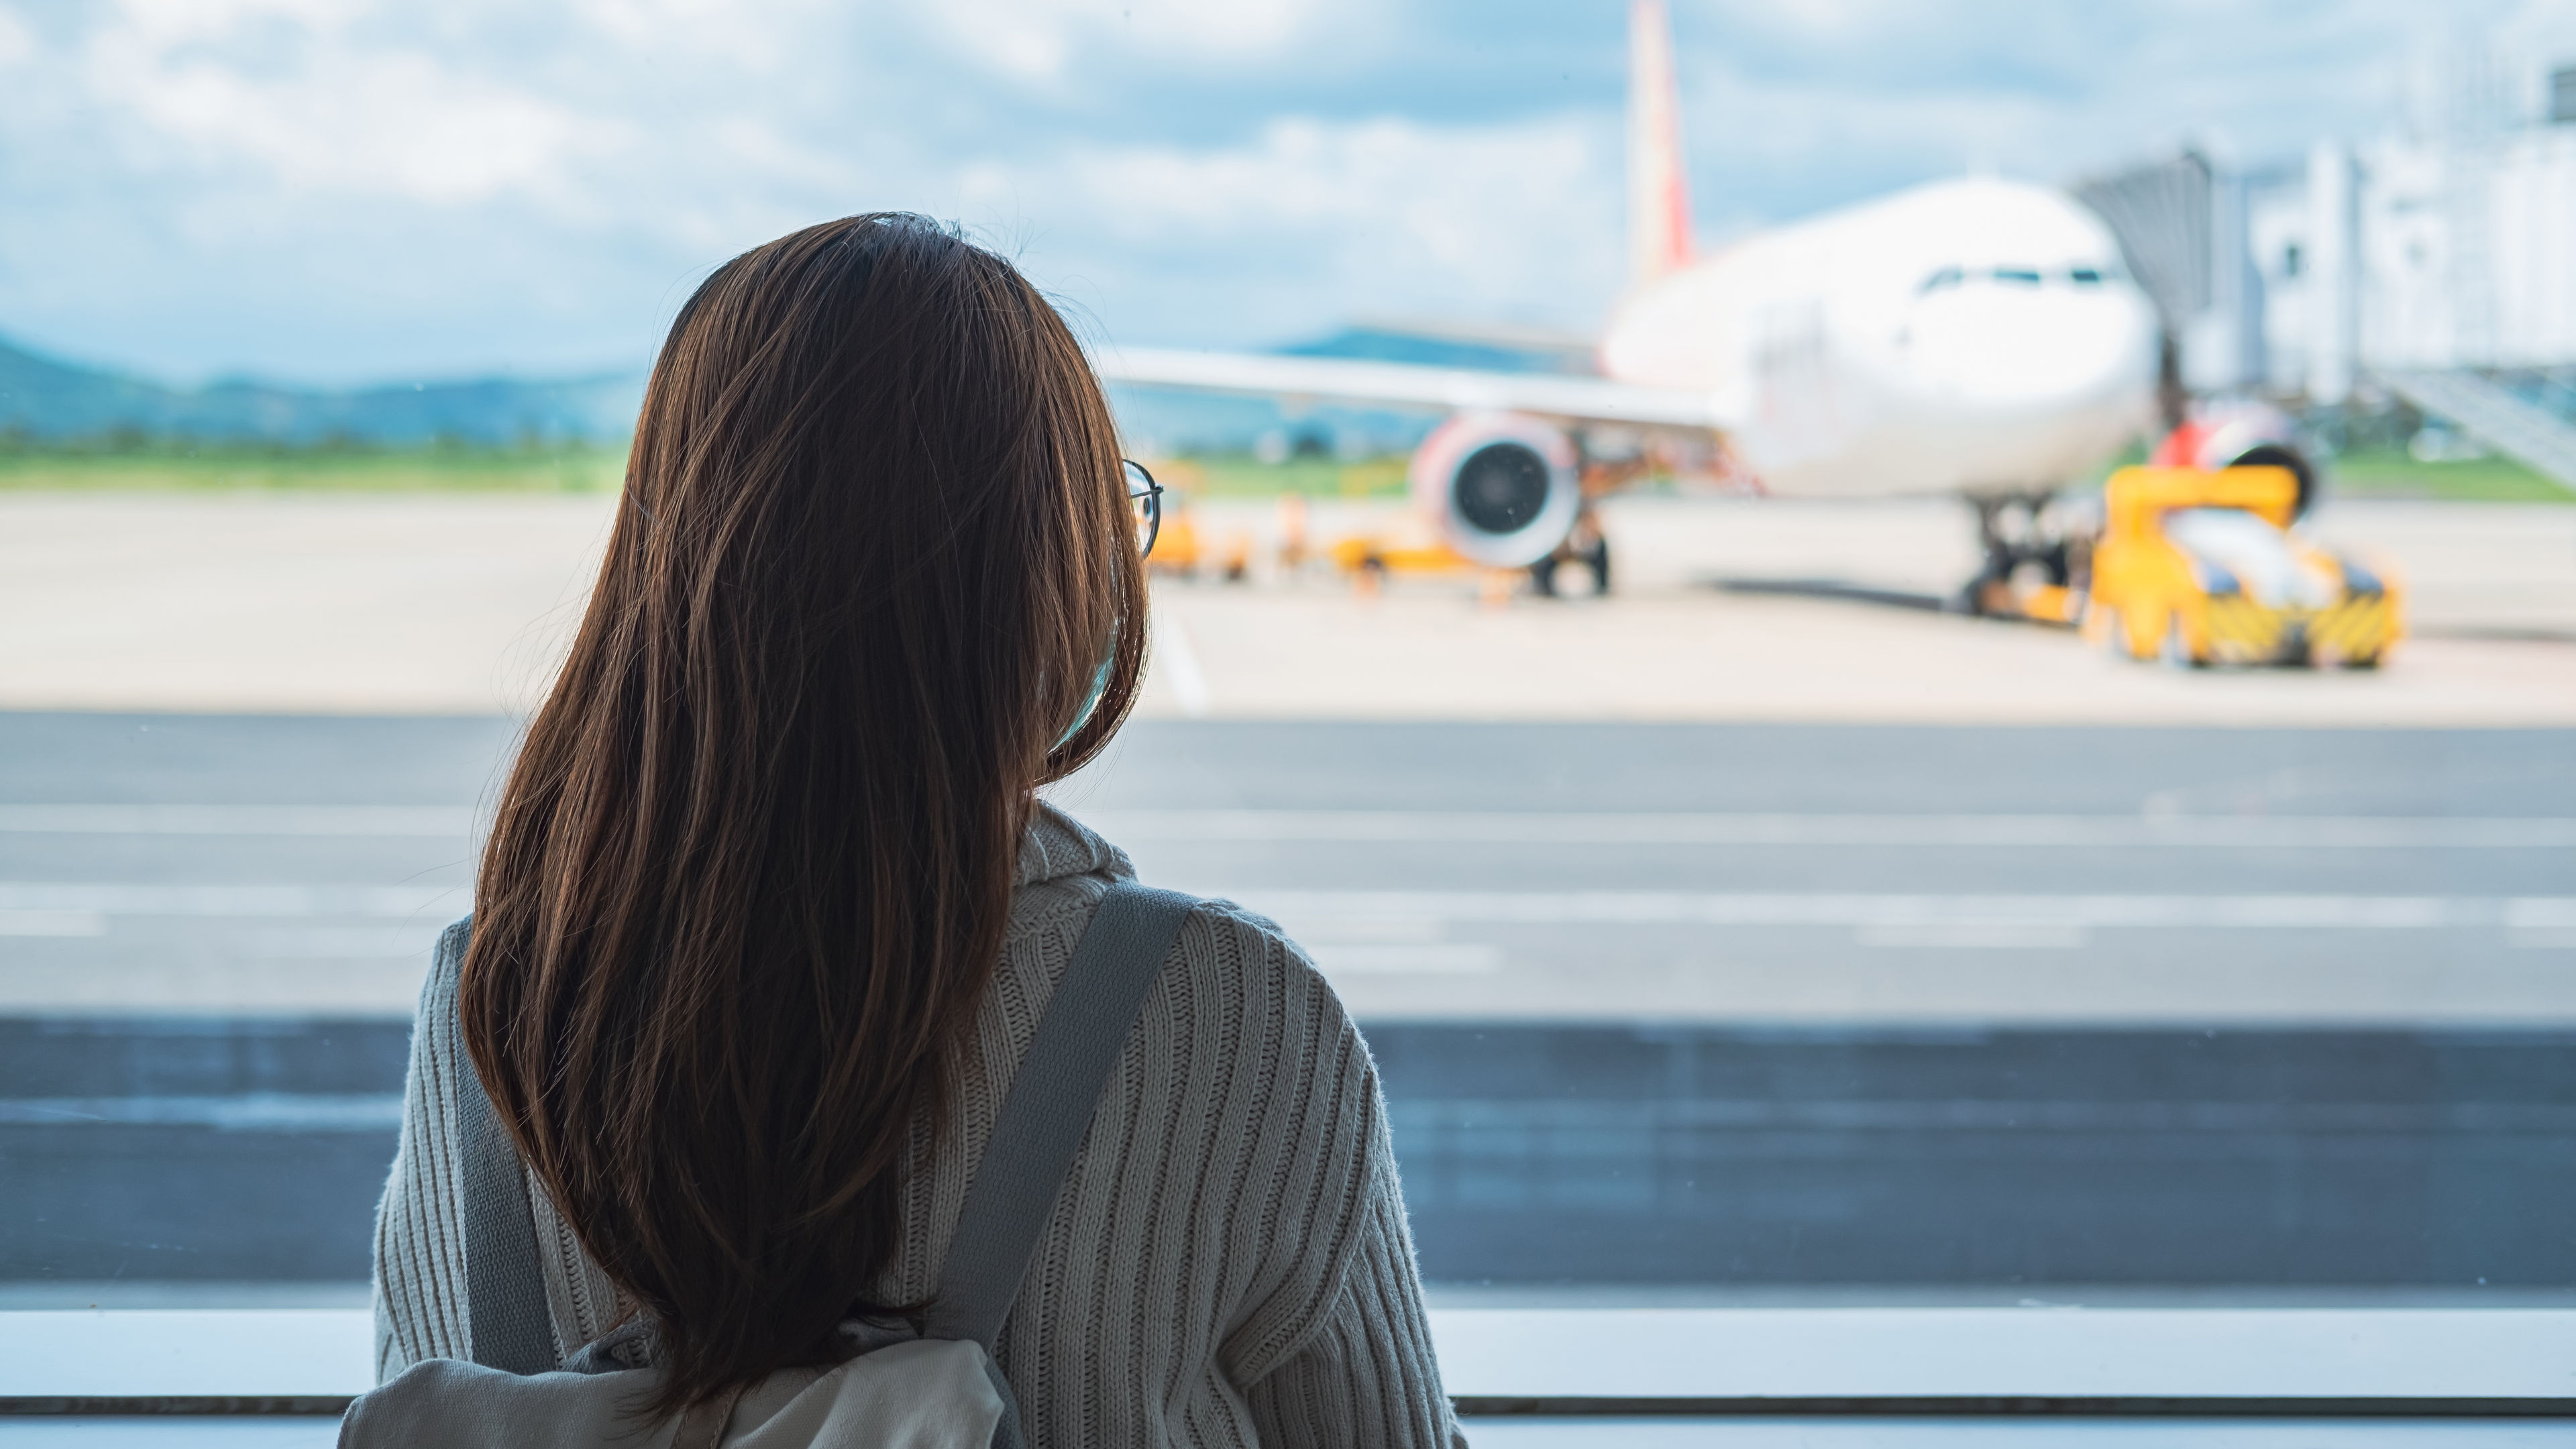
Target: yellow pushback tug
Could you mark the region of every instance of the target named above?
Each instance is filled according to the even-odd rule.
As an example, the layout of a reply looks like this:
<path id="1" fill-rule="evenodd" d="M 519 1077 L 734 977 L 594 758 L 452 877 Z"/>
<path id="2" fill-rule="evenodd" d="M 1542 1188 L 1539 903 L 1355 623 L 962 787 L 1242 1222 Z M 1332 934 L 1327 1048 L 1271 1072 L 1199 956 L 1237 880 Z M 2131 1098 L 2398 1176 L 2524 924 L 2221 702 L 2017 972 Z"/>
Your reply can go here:
<path id="1" fill-rule="evenodd" d="M 2294 532 L 2298 484 L 2287 468 L 2256 466 L 2209 470 L 2135 466 L 2115 472 L 2106 484 L 2104 530 L 2093 549 L 2085 637 L 2131 658 L 2195 665 L 2214 663 L 2377 667 L 2402 634 L 2401 594 L 2391 580 Z"/>

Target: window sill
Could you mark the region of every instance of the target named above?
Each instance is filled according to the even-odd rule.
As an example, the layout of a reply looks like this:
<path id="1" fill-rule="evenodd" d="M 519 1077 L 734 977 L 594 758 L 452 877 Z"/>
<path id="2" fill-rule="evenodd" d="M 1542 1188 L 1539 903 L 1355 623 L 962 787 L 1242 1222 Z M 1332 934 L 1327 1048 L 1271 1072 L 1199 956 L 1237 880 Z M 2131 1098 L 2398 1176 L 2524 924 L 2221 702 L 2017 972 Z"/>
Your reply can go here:
<path id="1" fill-rule="evenodd" d="M 1464 1412 L 1513 1437 L 1548 1422 L 1671 1419 L 1867 1419 L 1893 1432 L 1899 1422 L 1946 1421 L 1962 1432 L 1971 1418 L 2305 1420 L 2359 1417 L 2494 1421 L 2576 1417 L 2576 1308 L 1434 1308 L 1431 1313 L 1445 1380 Z M 0 1415 L 330 1415 L 371 1382 L 371 1314 L 355 1309 L 0 1311 Z"/>

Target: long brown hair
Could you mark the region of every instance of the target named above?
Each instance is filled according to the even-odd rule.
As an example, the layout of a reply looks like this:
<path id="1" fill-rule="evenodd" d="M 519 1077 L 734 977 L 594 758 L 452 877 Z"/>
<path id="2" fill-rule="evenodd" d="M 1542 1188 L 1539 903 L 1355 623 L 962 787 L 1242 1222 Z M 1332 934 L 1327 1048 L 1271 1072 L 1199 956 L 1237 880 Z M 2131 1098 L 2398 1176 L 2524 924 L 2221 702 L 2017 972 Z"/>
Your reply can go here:
<path id="1" fill-rule="evenodd" d="M 875 214 L 814 226 L 743 254 L 714 273 L 682 309 L 649 381 L 607 556 L 562 676 L 530 727 L 483 855 L 460 1002 L 464 1041 L 502 1120 L 591 1256 L 659 1326 L 663 1411 L 704 1400 L 784 1366 L 831 1362 L 843 1318 L 908 1310 L 868 1299 L 899 1248 L 898 1179 L 915 1119 L 941 1120 L 949 1069 L 999 955 L 1032 789 L 1091 757 L 1124 719 L 1141 671 L 1146 601 L 1112 420 L 1090 366 L 1061 318 L 1006 261 L 917 216 Z M 1108 650 L 1107 690 L 1088 724 L 1060 743 Z"/>

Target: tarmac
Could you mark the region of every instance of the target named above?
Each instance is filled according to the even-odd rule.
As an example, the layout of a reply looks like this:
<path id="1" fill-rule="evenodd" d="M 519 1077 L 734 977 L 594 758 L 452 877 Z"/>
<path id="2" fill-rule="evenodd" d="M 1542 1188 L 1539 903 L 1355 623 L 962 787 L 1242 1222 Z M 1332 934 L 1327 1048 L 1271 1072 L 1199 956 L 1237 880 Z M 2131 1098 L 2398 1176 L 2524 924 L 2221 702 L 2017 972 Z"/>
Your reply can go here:
<path id="1" fill-rule="evenodd" d="M 1157 587 L 1155 666 L 1142 709 L 1147 718 L 1468 719 L 2484 727 L 2576 724 L 2576 507 L 2340 501 L 2321 510 L 2317 532 L 2363 553 L 2407 585 L 2415 635 L 2380 672 L 2181 671 L 2105 658 L 2066 631 L 1813 594 L 1817 584 L 1927 602 L 1951 591 L 1975 564 L 1963 508 L 1944 500 L 1838 503 L 1638 496 L 1614 501 L 1605 517 L 1620 576 L 1610 598 L 1483 602 L 1473 577 L 1404 578 L 1371 597 L 1328 571 L 1281 572 L 1270 562 L 1277 515 L 1268 504 L 1203 505 L 1201 531 L 1255 537 L 1253 578 L 1243 584 L 1168 578 Z M 605 497 L 149 497 L 0 495 L 0 709 L 407 714 L 522 714 L 540 698 L 577 618 L 616 500 Z M 1390 505 L 1316 506 L 1311 536 L 1394 526 Z"/>
<path id="2" fill-rule="evenodd" d="M 1144 715 L 1097 765 L 1049 794 L 1131 851 L 1144 877 L 1270 913 L 1305 947 L 1363 1025 L 1381 1068 L 1426 1272 L 1446 1284 L 1965 1285 L 2015 1293 L 2062 1284 L 2487 1293 L 2564 1285 L 2576 1264 L 2552 1205 L 2576 1188 L 2567 1044 L 2575 1036 L 2576 508 L 2340 503 L 2317 528 L 2393 563 L 2412 589 L 2419 635 L 2377 673 L 2181 671 L 2104 659 L 2067 632 L 1930 611 L 1974 562 L 1955 506 L 1630 498 L 1608 512 L 1621 578 L 1608 599 L 1482 601 L 1475 578 L 1401 579 L 1373 597 L 1320 573 L 1162 582 Z M 468 909 L 476 828 L 578 612 L 613 502 L 571 498 L 121 498 L 0 495 L 0 1172 L 17 1192 L 0 1225 L 0 1292 L 116 1281 L 139 1302 L 357 1282 L 392 1141 L 407 1024 L 435 931 Z M 1316 507 L 1315 530 L 1393 526 L 1385 508 Z M 1266 506 L 1208 507 L 1207 532 L 1271 526 Z"/>
<path id="3" fill-rule="evenodd" d="M 2092 1286 L 2481 1294 L 2564 1288 L 2576 1262 L 2558 1207 L 2576 1187 L 2576 754 L 2563 731 L 1151 719 L 1049 796 L 1131 852 L 1142 877 L 1269 913 L 1305 948 L 1361 1024 L 1382 1077 L 1424 1271 L 1449 1285 L 1632 1284 L 1660 1292 L 1898 1284 L 2091 1301 Z M 205 1302 L 277 1285 L 363 1282 L 372 1212 L 393 1147 L 409 1019 L 436 931 L 469 909 L 474 833 L 514 743 L 506 717 L 0 713 L 0 1305 L 22 1284 L 75 1301 Z"/>
<path id="4" fill-rule="evenodd" d="M 1281 918 L 1370 1017 L 1960 1023 L 2576 1024 L 2576 989 L 2558 968 L 2576 933 L 2561 869 L 2576 836 L 2561 729 L 2576 722 L 2576 508 L 2343 504 L 2320 528 L 2407 569 L 2422 631 L 2380 672 L 2180 670 L 2106 658 L 2064 630 L 1722 584 L 1838 577 L 1895 597 L 1933 597 L 1973 561 L 1953 507 L 1637 497 L 1609 512 L 1621 577 L 1609 598 L 1483 602 L 1473 577 L 1403 579 L 1372 595 L 1315 572 L 1159 583 L 1152 667 L 1139 718 L 1101 766 L 1056 791 L 1175 886 L 1238 897 Z M 0 1012 L 405 1013 L 436 927 L 463 912 L 475 824 L 573 623 L 614 503 L 600 498 L 14 497 L 0 507 Z M 1391 524 L 1374 505 L 1315 508 L 1316 532 Z M 1202 532 L 1267 526 L 1270 508 L 1205 509 Z"/>

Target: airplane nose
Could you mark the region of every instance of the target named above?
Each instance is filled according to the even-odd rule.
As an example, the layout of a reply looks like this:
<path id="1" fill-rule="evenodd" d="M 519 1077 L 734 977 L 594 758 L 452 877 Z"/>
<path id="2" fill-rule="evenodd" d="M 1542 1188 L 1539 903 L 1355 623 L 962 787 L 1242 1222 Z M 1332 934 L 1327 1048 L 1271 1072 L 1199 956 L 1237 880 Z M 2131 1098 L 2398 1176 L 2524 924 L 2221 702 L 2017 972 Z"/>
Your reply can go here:
<path id="1" fill-rule="evenodd" d="M 1958 405 L 1987 412 L 2058 407 L 2112 397 L 2153 383 L 2157 335 L 2152 310 L 2142 297 L 2126 289 L 1989 286 L 1925 299 L 1909 322 L 1908 363 L 1931 391 Z"/>

